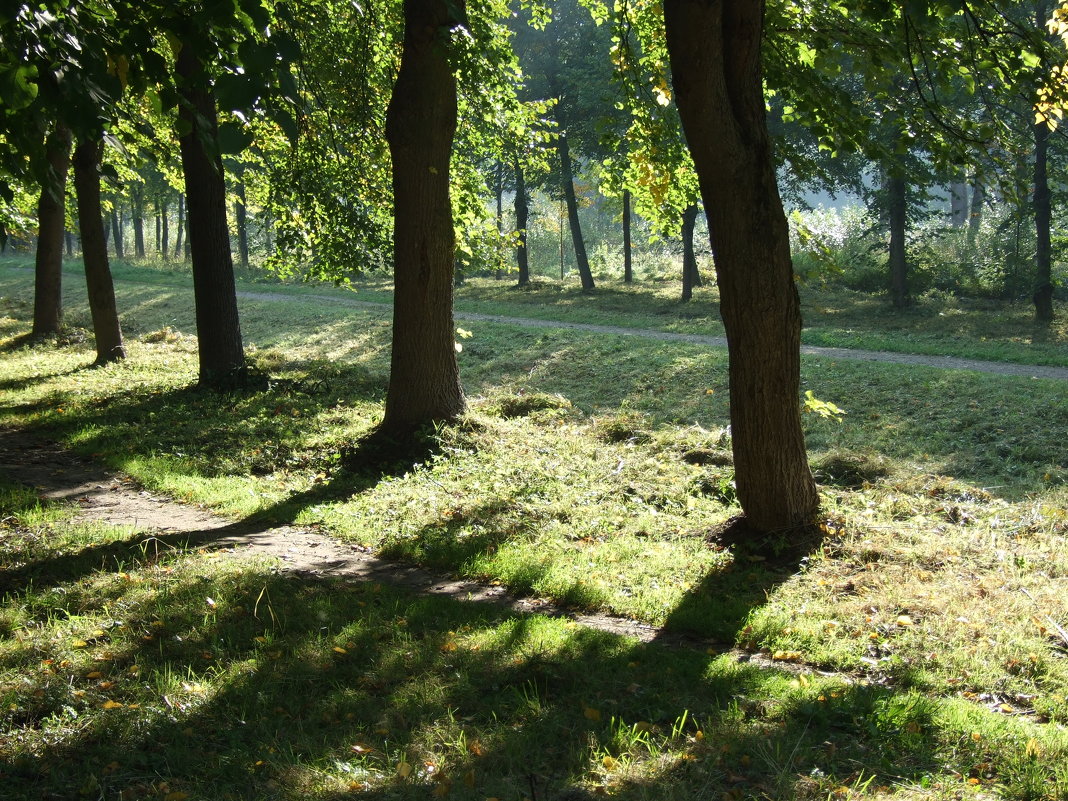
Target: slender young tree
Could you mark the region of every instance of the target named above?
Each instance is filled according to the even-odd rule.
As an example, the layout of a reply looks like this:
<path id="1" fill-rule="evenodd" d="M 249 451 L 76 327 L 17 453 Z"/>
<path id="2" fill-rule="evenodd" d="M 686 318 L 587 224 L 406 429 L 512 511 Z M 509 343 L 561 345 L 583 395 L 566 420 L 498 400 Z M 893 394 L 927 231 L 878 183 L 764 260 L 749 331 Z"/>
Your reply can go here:
<path id="1" fill-rule="evenodd" d="M 561 165 L 561 177 L 566 204 L 570 231 L 582 288 L 585 291 L 592 291 L 596 287 L 590 266 L 582 232 L 578 209 L 577 195 L 575 191 L 573 167 L 567 135 L 562 132 L 558 139 L 558 146 Z"/>
<path id="2" fill-rule="evenodd" d="M 105 239 L 100 192 L 100 163 L 102 143 L 92 139 L 83 139 L 75 147 L 72 160 L 87 288 L 96 346 L 96 365 L 102 365 L 125 358 L 126 354 L 116 304 Z"/>
<path id="3" fill-rule="evenodd" d="M 527 240 L 529 215 L 529 197 L 523 168 L 517 159 L 515 167 L 516 191 L 514 201 L 517 237 L 516 256 L 518 272 L 518 286 L 528 286 L 530 282 Z"/>
<path id="4" fill-rule="evenodd" d="M 33 324 L 30 337 L 39 338 L 59 333 L 62 326 L 62 262 L 65 228 L 65 200 L 72 141 L 71 131 L 63 125 L 57 125 L 48 138 L 46 146 L 47 178 L 42 183 L 38 209 L 38 240 L 35 261 L 35 288 Z"/>
<path id="5" fill-rule="evenodd" d="M 679 113 L 699 179 L 714 255 L 729 353 L 730 411 L 737 492 L 748 527 L 758 531 L 790 530 L 811 523 L 819 507 L 819 495 L 807 461 L 800 417 L 800 306 L 793 275 L 787 223 L 778 190 L 766 120 L 761 57 L 764 16 L 763 0 L 664 0 L 664 10 L 668 50 Z"/>
<path id="6" fill-rule="evenodd" d="M 465 400 L 459 377 L 452 310 L 455 240 L 449 188 L 450 161 L 457 120 L 457 85 L 449 55 L 452 31 L 465 24 L 466 10 L 464 0 L 404 0 L 404 37 L 401 65 L 388 109 L 386 131 L 393 167 L 394 211 L 394 262 L 395 284 L 391 369 L 381 433 L 401 437 L 432 421 L 454 420 L 465 411 Z"/>
<path id="7" fill-rule="evenodd" d="M 248 377 L 240 329 L 235 282 L 226 213 L 226 194 L 222 161 L 219 153 L 216 103 L 202 65 L 192 46 L 186 41 L 176 57 L 176 70 L 182 102 L 179 107 L 179 118 L 186 132 L 180 138 L 181 159 L 185 178 L 187 235 L 191 251 L 199 358 L 199 385 L 210 388 L 225 389 L 243 385 Z"/>
<path id="8" fill-rule="evenodd" d="M 695 203 L 687 206 L 683 213 L 682 229 L 683 255 L 682 290 L 681 301 L 688 301 L 692 299 L 693 288 L 700 285 L 700 281 L 694 245 L 694 235 L 699 209 Z"/>
<path id="9" fill-rule="evenodd" d="M 623 278 L 624 283 L 629 284 L 633 282 L 633 259 L 632 236 L 631 228 L 632 224 L 631 191 L 625 187 L 622 193 L 622 214 L 623 248 L 624 267 Z"/>

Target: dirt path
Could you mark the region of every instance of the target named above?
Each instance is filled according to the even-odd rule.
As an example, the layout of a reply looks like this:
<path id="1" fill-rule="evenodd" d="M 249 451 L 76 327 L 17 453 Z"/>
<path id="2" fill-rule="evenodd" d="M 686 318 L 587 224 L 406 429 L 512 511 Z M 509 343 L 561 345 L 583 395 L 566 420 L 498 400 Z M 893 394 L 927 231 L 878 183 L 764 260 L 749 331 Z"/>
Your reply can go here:
<path id="1" fill-rule="evenodd" d="M 682 647 L 715 648 L 713 643 L 670 633 L 629 619 L 605 615 L 580 613 L 557 606 L 545 600 L 511 596 L 504 588 L 434 574 L 417 567 L 386 561 L 357 546 L 344 543 L 314 530 L 288 526 L 268 526 L 228 520 L 198 507 L 141 489 L 132 479 L 74 455 L 57 444 L 18 430 L 0 430 L 0 471 L 10 479 L 34 488 L 41 498 L 72 503 L 79 519 L 130 527 L 143 539 L 153 537 L 171 545 L 220 549 L 238 558 L 264 558 L 275 561 L 279 573 L 309 578 L 335 577 L 359 581 L 373 581 L 404 588 L 419 594 L 440 595 L 463 601 L 491 603 L 521 613 L 533 613 L 566 618 L 580 625 L 615 634 Z M 760 661 L 764 656 L 736 652 L 741 660 Z"/>
<path id="2" fill-rule="evenodd" d="M 944 369 L 966 370 L 993 374 L 1068 381 L 1068 368 L 986 361 L 953 357 L 802 345 L 801 352 L 806 355 L 842 360 L 866 361 L 927 366 Z M 644 329 L 485 314 L 458 311 L 453 314 L 456 320 L 487 322 L 530 328 L 556 328 L 614 335 L 631 336 L 664 341 L 673 341 L 721 347 L 727 347 L 726 338 L 717 336 L 666 332 Z M 342 306 L 387 312 L 393 310 L 389 304 L 353 300 L 349 298 L 325 295 L 309 295 L 293 296 L 281 294 L 242 291 L 237 293 L 239 298 L 268 302 L 288 302 L 298 298 Z"/>

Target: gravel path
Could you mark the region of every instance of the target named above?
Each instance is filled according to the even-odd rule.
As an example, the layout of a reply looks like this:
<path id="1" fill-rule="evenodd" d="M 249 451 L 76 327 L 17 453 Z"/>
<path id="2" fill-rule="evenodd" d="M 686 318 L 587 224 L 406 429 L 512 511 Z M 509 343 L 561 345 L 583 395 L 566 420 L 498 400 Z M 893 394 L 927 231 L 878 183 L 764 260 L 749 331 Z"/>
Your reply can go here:
<path id="1" fill-rule="evenodd" d="M 1051 366 L 1026 365 L 951 357 L 817 346 L 801 346 L 801 352 L 806 355 L 841 360 L 851 360 L 927 366 L 944 369 L 965 370 L 994 374 L 1068 381 L 1068 368 Z M 677 333 L 624 327 L 537 319 L 456 311 L 455 320 L 489 322 L 528 328 L 563 329 L 613 335 L 631 336 L 664 341 L 674 341 L 718 347 L 727 347 L 726 337 Z M 355 300 L 343 297 L 323 295 L 308 295 L 294 296 L 275 293 L 240 291 L 238 298 L 268 302 L 285 302 L 300 299 L 383 312 L 392 312 L 392 307 L 388 304 Z"/>

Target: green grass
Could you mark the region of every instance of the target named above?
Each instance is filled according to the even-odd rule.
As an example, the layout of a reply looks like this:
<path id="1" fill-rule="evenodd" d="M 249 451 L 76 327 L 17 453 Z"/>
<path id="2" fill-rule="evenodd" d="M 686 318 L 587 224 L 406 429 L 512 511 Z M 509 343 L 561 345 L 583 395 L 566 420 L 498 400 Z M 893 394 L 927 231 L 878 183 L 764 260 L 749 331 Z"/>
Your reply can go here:
<path id="1" fill-rule="evenodd" d="M 723 350 L 578 331 L 474 323 L 460 359 L 472 412 L 462 424 L 437 431 L 434 457 L 377 474 L 341 471 L 337 457 L 380 417 L 388 362 L 388 312 L 326 304 L 295 291 L 289 302 L 242 301 L 243 328 L 253 360 L 275 378 L 267 393 L 219 396 L 190 389 L 196 370 L 191 293 L 180 271 L 117 284 L 131 358 L 91 371 L 83 284 L 67 276 L 68 335 L 61 343 L 27 348 L 14 344 L 28 329 L 33 274 L 5 268 L 0 273 L 0 424 L 35 429 L 125 471 L 146 486 L 238 516 L 313 525 L 391 557 L 684 631 L 718 646 L 739 644 L 776 661 L 854 672 L 868 684 L 768 672 L 699 653 L 670 653 L 536 619 L 514 621 L 495 611 L 409 598 L 392 590 L 278 579 L 265 567 L 234 567 L 187 549 L 143 552 L 141 533 L 74 529 L 14 490 L 5 497 L 3 649 L 0 686 L 20 712 L 7 721 L 0 774 L 17 775 L 28 799 L 53 786 L 56 797 L 141 786 L 208 797 L 340 797 L 354 781 L 380 797 L 425 797 L 432 786 L 423 762 L 446 767 L 450 798 L 532 797 L 524 776 L 553 777 L 536 798 L 551 798 L 566 785 L 633 798 L 882 796 L 891 793 L 933 798 L 989 789 L 1014 798 L 1066 798 L 1068 779 L 1060 773 L 1068 663 L 1056 626 L 1068 624 L 1068 470 L 1063 445 L 1068 409 L 1063 383 L 885 364 L 803 359 L 804 388 L 848 411 L 842 422 L 804 416 L 812 462 L 823 483 L 826 541 L 799 564 L 770 564 L 735 548 L 710 547 L 706 534 L 734 513 Z M 122 684 L 131 694 L 113 698 L 89 680 L 98 641 L 143 668 L 152 627 L 166 609 L 180 639 L 153 637 L 151 678 Z M 319 725 L 321 696 L 341 704 L 329 724 Z M 141 761 L 104 758 L 117 741 Z M 484 755 L 456 745 L 473 737 L 486 746 Z M 38 677 L 42 661 L 71 667 Z M 104 625 L 108 620 L 143 621 L 129 630 Z M 188 715 L 168 707 L 162 696 L 187 703 Z M 216 772 L 202 776 L 186 766 L 204 761 Z M 684 711 L 696 726 L 671 733 Z M 244 609 L 220 623 L 218 609 Z M 402 754 L 413 773 L 397 777 Z"/>
<path id="2" fill-rule="evenodd" d="M 0 603 L 0 767 L 6 799 L 99 798 L 229 799 L 450 798 L 590 798 L 606 794 L 623 799 L 920 797 L 941 799 L 990 790 L 1011 798 L 1063 798 L 1068 791 L 1068 740 L 1062 731 L 997 714 L 965 700 L 931 698 L 907 688 L 760 668 L 730 658 L 645 644 L 534 616 L 518 617 L 488 606 L 412 596 L 380 584 L 279 577 L 268 565 L 230 560 L 171 538 L 71 524 L 56 510 L 41 510 L 30 494 L 6 486 L 2 498 L 5 595 Z"/>

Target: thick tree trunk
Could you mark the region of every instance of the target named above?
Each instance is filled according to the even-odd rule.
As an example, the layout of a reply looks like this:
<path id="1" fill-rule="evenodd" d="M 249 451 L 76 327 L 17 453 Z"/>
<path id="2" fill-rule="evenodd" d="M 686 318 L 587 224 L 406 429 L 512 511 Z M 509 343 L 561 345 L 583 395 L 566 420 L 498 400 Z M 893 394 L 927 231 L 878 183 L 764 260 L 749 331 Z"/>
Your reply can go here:
<path id="1" fill-rule="evenodd" d="M 49 137 L 46 148 L 47 170 L 38 205 L 38 238 L 35 262 L 35 287 L 33 324 L 30 336 L 37 338 L 59 333 L 62 326 L 62 263 L 65 228 L 65 202 L 67 179 L 70 164 L 72 139 L 70 130 L 59 125 Z"/>
<path id="2" fill-rule="evenodd" d="M 698 206 L 694 204 L 689 206 L 684 210 L 681 234 L 683 245 L 682 291 L 681 300 L 688 301 L 692 299 L 693 287 L 699 284 L 699 277 L 694 245 L 694 233 L 698 212 Z"/>
<path id="3" fill-rule="evenodd" d="M 1051 270 L 1051 195 L 1048 177 L 1048 141 L 1050 130 L 1046 122 L 1040 122 L 1034 126 L 1035 148 L 1034 182 L 1035 186 L 1033 200 L 1036 235 L 1036 265 L 1035 290 L 1033 296 L 1036 322 L 1045 324 L 1053 321 L 1053 290 Z"/>
<path id="4" fill-rule="evenodd" d="M 243 182 L 239 181 L 236 185 L 235 190 L 234 216 L 237 234 L 239 262 L 242 268 L 247 271 L 249 267 L 249 252 L 247 211 L 245 189 Z"/>
<path id="5" fill-rule="evenodd" d="M 595 286 L 583 238 L 578 212 L 578 205 L 574 185 L 574 177 L 567 136 L 562 134 L 558 138 L 562 172 L 563 187 L 568 213 L 568 218 L 576 260 L 577 267 L 579 271 L 581 284 L 584 291 L 594 290 Z"/>
<path id="6" fill-rule="evenodd" d="M 74 255 L 74 236 L 72 232 L 66 230 L 64 231 L 65 251 L 67 259 L 72 259 Z"/>
<path id="7" fill-rule="evenodd" d="M 622 197 L 623 209 L 622 214 L 624 271 L 623 281 L 628 284 L 633 282 L 633 265 L 632 261 L 633 253 L 631 237 L 631 225 L 632 221 L 631 202 L 631 194 L 629 190 L 625 189 Z"/>
<path id="8" fill-rule="evenodd" d="M 183 250 L 184 246 L 183 239 L 185 223 L 185 194 L 179 193 L 178 200 L 176 228 L 176 238 L 174 252 L 174 257 L 177 259 L 183 255 Z"/>
<path id="9" fill-rule="evenodd" d="M 134 231 L 135 259 L 144 259 L 146 255 L 144 236 L 144 188 L 136 183 L 131 189 L 131 208 Z"/>
<path id="10" fill-rule="evenodd" d="M 116 204 L 113 208 L 111 214 L 111 220 L 112 236 L 114 243 L 115 254 L 117 259 L 124 259 L 123 222 L 122 215 Z"/>
<path id="11" fill-rule="evenodd" d="M 100 365 L 123 359 L 126 355 L 117 311 L 104 234 L 103 217 L 100 196 L 100 180 L 99 165 L 101 153 L 101 143 L 88 140 L 78 143 L 73 155 L 74 179 L 81 232 L 83 259 L 97 353 L 95 364 Z"/>
<path id="12" fill-rule="evenodd" d="M 906 182 L 902 175 L 891 173 L 887 181 L 889 222 L 890 233 L 889 240 L 889 276 L 891 301 L 895 308 L 904 308 L 909 304 L 908 271 L 906 250 L 907 208 Z"/>
<path id="13" fill-rule="evenodd" d="M 529 217 L 529 205 L 524 174 L 521 166 L 518 162 L 515 164 L 516 192 L 514 204 L 516 221 L 517 241 L 516 255 L 518 271 L 518 286 L 526 286 L 530 283 L 527 241 L 527 229 Z"/>
<path id="14" fill-rule="evenodd" d="M 395 290 L 391 371 L 381 432 L 403 436 L 432 421 L 450 421 L 462 415 L 466 405 L 459 378 L 452 311 L 455 242 L 449 188 L 450 161 L 457 114 L 457 89 L 448 52 L 452 29 L 463 23 L 464 0 L 404 0 L 405 31 L 401 65 L 388 109 L 386 132 L 393 163 Z"/>
<path id="15" fill-rule="evenodd" d="M 185 124 L 187 133 L 179 139 L 186 191 L 188 237 L 192 262 L 199 360 L 199 385 L 210 388 L 226 389 L 244 385 L 248 377 L 241 335 L 226 210 L 226 194 L 222 161 L 215 146 L 211 156 L 203 141 L 218 141 L 216 100 L 205 82 L 207 78 L 191 46 L 183 46 L 177 56 L 176 65 L 182 102 L 179 107 L 179 117 Z"/>
<path id="16" fill-rule="evenodd" d="M 760 49 L 763 26 L 763 3 L 744 0 L 664 0 L 668 48 L 680 117 L 698 175 L 714 253 L 729 354 L 730 408 L 736 487 L 748 526 L 759 531 L 790 530 L 810 523 L 819 509 L 819 496 L 807 461 L 800 417 L 800 306 L 793 275 L 787 223 L 778 191 L 765 114 Z"/>

